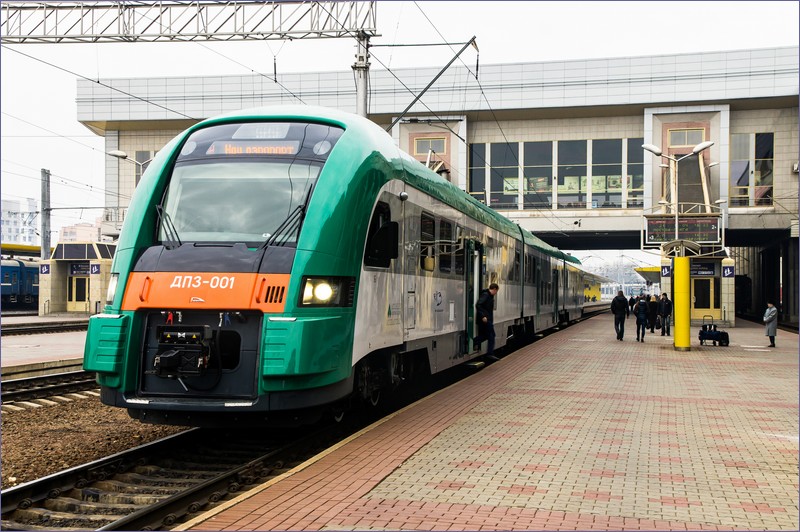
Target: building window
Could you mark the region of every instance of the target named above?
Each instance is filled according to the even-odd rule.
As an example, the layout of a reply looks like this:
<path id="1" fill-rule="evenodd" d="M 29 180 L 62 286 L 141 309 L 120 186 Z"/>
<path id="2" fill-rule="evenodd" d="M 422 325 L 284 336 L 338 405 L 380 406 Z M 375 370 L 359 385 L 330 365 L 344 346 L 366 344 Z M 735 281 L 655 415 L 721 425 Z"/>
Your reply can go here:
<path id="1" fill-rule="evenodd" d="M 700 128 L 701 129 L 679 129 L 669 130 L 669 144 L 670 148 L 688 146 L 693 147 L 703 142 L 704 129 Z"/>
<path id="2" fill-rule="evenodd" d="M 587 178 L 587 141 L 582 140 L 578 141 L 558 141 L 558 171 L 557 175 L 558 183 L 558 207 L 573 209 L 586 207 Z"/>
<path id="3" fill-rule="evenodd" d="M 730 206 L 771 206 L 773 202 L 774 133 L 757 133 L 753 134 L 731 134 Z"/>
<path id="4" fill-rule="evenodd" d="M 524 208 L 552 208 L 553 144 L 550 140 L 543 142 L 526 142 L 523 146 L 524 161 L 523 176 Z"/>
<path id="5" fill-rule="evenodd" d="M 414 154 L 417 156 L 426 156 L 431 151 L 441 155 L 446 153 L 446 138 L 416 138 L 414 141 Z"/>
<path id="6" fill-rule="evenodd" d="M 485 203 L 485 190 L 486 144 L 470 144 L 468 152 L 469 157 L 468 182 L 468 192 L 476 199 Z"/>
<path id="7" fill-rule="evenodd" d="M 136 164 L 135 173 L 135 186 L 137 186 L 143 173 L 146 169 L 153 157 L 153 152 L 147 151 L 135 151 L 135 161 L 140 164 Z"/>
<path id="8" fill-rule="evenodd" d="M 622 139 L 610 139 L 608 140 L 592 140 L 592 208 L 622 208 Z"/>
<path id="9" fill-rule="evenodd" d="M 519 178 L 519 143 L 493 143 L 489 145 L 491 150 L 490 189 L 490 203 L 492 208 L 516 208 L 518 204 Z"/>
<path id="10" fill-rule="evenodd" d="M 643 153 L 642 145 L 645 140 L 642 138 L 629 138 L 627 142 L 627 208 L 643 208 L 644 183 L 644 176 Z"/>

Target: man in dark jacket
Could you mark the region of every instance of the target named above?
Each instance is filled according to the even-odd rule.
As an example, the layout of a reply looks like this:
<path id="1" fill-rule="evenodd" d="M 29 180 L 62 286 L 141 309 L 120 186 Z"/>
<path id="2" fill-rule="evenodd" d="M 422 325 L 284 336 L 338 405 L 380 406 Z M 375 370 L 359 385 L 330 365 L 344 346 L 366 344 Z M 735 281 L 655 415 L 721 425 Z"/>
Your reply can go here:
<path id="1" fill-rule="evenodd" d="M 658 307 L 658 314 L 661 318 L 661 322 L 662 326 L 661 331 L 662 336 L 666 335 L 670 337 L 670 322 L 673 305 L 671 301 L 666 293 L 662 293 L 661 296 Z"/>
<path id="2" fill-rule="evenodd" d="M 630 312 L 633 312 L 635 306 L 637 302 L 637 298 L 636 298 L 632 295 L 628 301 L 628 304 L 630 308 Z"/>
<path id="3" fill-rule="evenodd" d="M 611 310 L 614 315 L 614 323 L 617 339 L 622 341 L 624 336 L 624 327 L 626 318 L 630 315 L 630 310 L 627 299 L 624 297 L 624 293 L 620 290 L 615 298 L 611 301 Z"/>
<path id="4" fill-rule="evenodd" d="M 479 335 L 473 339 L 476 351 L 480 349 L 480 345 L 484 340 L 488 340 L 486 359 L 494 361 L 500 360 L 493 354 L 495 343 L 495 333 L 493 325 L 493 320 L 494 298 L 500 287 L 495 283 L 491 283 L 488 288 L 482 291 L 476 304 L 477 318 L 479 331 Z"/>

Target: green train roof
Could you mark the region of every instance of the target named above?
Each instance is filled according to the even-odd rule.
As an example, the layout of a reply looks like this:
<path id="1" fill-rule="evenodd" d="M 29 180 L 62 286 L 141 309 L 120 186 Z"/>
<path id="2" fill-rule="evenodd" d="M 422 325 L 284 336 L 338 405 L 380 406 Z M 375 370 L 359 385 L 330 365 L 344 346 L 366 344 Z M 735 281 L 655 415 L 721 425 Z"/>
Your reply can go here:
<path id="1" fill-rule="evenodd" d="M 521 235 L 526 244 L 548 255 L 576 264 L 580 264 L 579 260 L 546 243 L 531 233 L 485 205 L 400 150 L 395 148 L 401 155 L 406 172 L 404 182 L 417 189 L 427 193 L 446 204 L 491 227 L 512 236 Z M 196 124 L 191 130 L 217 123 L 222 123 L 249 118 L 260 119 L 266 117 L 292 120 L 320 122 L 336 125 L 345 128 L 345 135 L 361 135 L 381 145 L 388 142 L 394 146 L 394 142 L 390 135 L 372 121 L 357 115 L 330 108 L 300 105 L 287 105 L 283 106 L 272 106 L 242 110 L 221 115 Z"/>

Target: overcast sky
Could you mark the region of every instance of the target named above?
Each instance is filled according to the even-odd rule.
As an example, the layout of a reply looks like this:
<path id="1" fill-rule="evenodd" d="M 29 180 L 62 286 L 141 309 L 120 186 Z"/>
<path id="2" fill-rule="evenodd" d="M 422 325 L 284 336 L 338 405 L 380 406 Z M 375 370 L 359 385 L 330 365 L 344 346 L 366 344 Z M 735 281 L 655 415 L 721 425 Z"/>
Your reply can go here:
<path id="1" fill-rule="evenodd" d="M 53 175 L 51 193 L 53 207 L 103 207 L 103 142 L 76 121 L 76 76 L 13 52 L 9 47 L 82 76 L 97 78 L 240 74 L 259 72 L 271 75 L 275 57 L 278 73 L 349 70 L 354 61 L 354 39 L 341 39 L 216 43 L 3 45 L 0 55 L 2 159 L 2 198 L 40 197 L 40 170 L 47 167 Z M 378 37 L 371 44 L 463 42 L 476 35 L 482 64 L 634 56 L 792 46 L 800 42 L 798 2 L 506 2 L 486 1 L 420 2 L 378 1 L 377 10 Z M 373 48 L 372 69 L 425 66 L 443 67 L 455 54 L 446 46 L 417 48 Z M 101 210 L 56 210 L 52 223 L 54 229 L 82 221 L 93 222 Z M 476 62 L 476 52 L 470 48 L 461 56 L 469 66 Z M 655 265 L 653 255 L 642 255 Z"/>

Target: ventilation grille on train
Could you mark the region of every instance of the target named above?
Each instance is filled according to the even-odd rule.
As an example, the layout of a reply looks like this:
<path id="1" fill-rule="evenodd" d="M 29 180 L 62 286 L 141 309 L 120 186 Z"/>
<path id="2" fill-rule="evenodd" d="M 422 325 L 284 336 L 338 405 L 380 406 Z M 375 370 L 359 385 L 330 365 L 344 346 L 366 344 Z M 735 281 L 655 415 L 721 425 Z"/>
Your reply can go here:
<path id="1" fill-rule="evenodd" d="M 265 303 L 283 303 L 286 290 L 284 286 L 268 286 L 266 292 L 265 299 Z"/>

